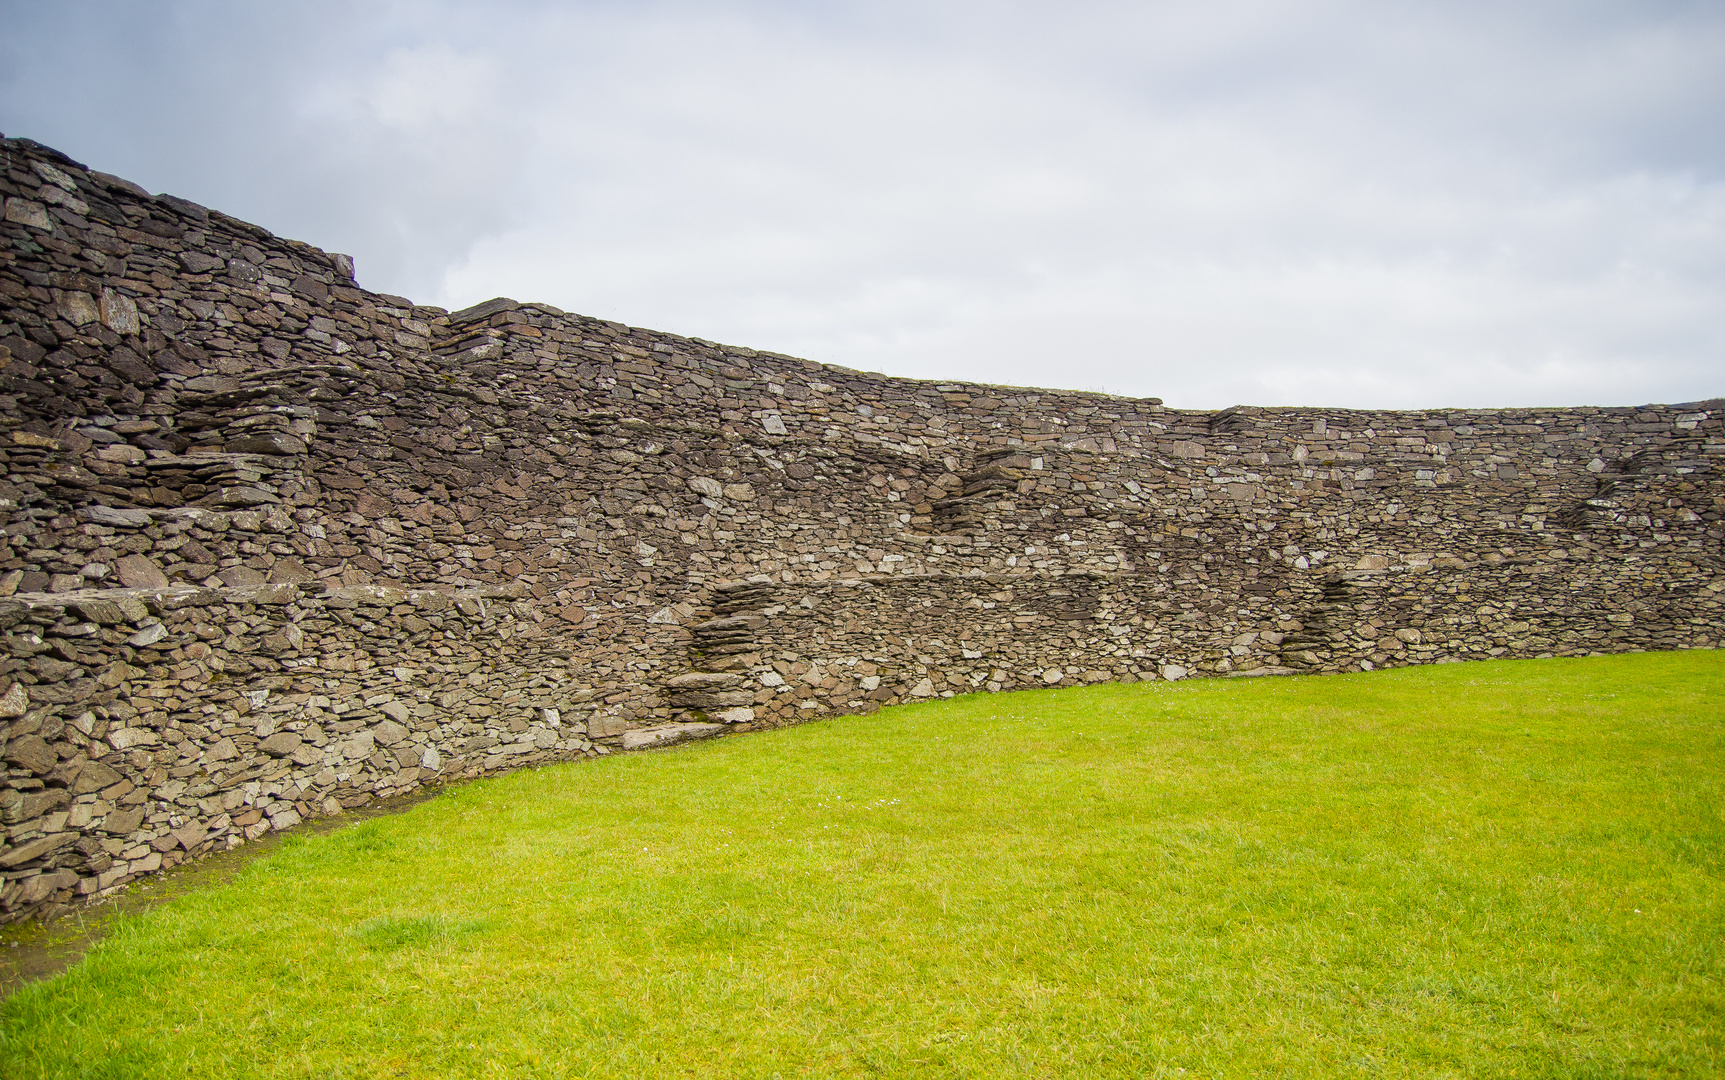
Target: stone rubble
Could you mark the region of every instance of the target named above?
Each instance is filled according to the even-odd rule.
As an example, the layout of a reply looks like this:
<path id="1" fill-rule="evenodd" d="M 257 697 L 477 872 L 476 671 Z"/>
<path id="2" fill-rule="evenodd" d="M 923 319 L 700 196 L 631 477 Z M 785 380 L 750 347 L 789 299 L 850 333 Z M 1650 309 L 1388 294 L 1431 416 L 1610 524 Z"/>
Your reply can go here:
<path id="1" fill-rule="evenodd" d="M 896 379 L 607 322 L 501 298 L 455 313 L 360 289 L 350 260 L 85 167 L 27 139 L 0 140 L 0 458 L 0 631 L 0 825 L 0 920 L 54 912 L 191 857 L 425 784 L 974 691 L 1207 676 L 1343 671 L 1492 657 L 1718 646 L 1724 611 L 1725 401 L 1624 408 L 1385 411 L 1234 408 L 1210 414 L 1099 394 Z"/>

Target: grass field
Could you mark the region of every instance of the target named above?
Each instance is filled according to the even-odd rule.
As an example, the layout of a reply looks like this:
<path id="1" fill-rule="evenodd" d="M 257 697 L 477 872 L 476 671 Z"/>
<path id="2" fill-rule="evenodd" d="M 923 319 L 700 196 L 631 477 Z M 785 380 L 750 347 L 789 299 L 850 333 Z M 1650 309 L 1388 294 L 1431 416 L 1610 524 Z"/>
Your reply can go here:
<path id="1" fill-rule="evenodd" d="M 968 697 L 671 750 L 526 772 L 454 789 L 404 814 L 285 844 L 226 883 L 127 918 L 76 968 L 0 1004 L 0 1074 L 9 1077 L 955 1077 L 1712 1076 L 1725 1070 L 1725 652 L 1692 652 L 1413 668 L 1355 676 L 1162 683 Z"/>

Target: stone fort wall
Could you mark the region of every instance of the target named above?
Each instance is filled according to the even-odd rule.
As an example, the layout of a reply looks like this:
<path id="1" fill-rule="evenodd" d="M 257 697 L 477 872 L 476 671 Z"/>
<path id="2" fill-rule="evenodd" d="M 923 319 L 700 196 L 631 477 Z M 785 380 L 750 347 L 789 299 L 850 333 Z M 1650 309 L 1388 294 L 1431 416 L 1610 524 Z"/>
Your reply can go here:
<path id="1" fill-rule="evenodd" d="M 1495 657 L 1717 646 L 1725 617 L 1724 401 L 1644 407 L 1393 412 L 1249 407 L 1198 413 L 1107 395 L 891 378 L 499 300 L 454 313 L 359 288 L 349 260 L 83 166 L 29 140 L 0 140 L 0 460 L 0 631 L 0 920 L 55 911 L 196 855 L 429 783 L 965 692 L 1096 682 L 1335 671 Z"/>

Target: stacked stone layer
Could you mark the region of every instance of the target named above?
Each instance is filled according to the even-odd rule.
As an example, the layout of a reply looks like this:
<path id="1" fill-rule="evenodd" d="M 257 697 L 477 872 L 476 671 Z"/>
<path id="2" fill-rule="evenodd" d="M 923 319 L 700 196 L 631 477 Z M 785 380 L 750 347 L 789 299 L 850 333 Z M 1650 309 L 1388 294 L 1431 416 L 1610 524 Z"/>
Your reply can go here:
<path id="1" fill-rule="evenodd" d="M 455 314 L 359 288 L 349 260 L 84 167 L 27 140 L 1 141 L 0 514 L 1 664 L 0 919 L 56 909 L 182 859 L 428 782 L 965 692 L 1204 675 L 1357 670 L 1408 663 L 1717 645 L 1725 596 L 1721 403 L 1609 408 L 1389 412 L 1306 409 L 1169 410 L 1154 399 L 895 379 L 498 300 Z"/>

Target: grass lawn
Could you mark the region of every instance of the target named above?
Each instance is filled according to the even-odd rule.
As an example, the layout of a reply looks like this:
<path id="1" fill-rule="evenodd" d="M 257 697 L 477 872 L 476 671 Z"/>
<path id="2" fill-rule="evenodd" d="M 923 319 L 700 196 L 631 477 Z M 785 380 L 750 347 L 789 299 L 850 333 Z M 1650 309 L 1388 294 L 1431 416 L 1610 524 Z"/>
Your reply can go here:
<path id="1" fill-rule="evenodd" d="M 126 918 L 75 968 L 0 1004 L 0 1076 L 23 1077 L 964 1077 L 1705 1076 L 1725 1069 L 1725 652 L 1691 652 L 1410 668 L 1365 675 L 1148 684 L 966 697 L 671 750 L 531 771 L 456 788 L 401 815 L 286 843 L 226 883 Z"/>

